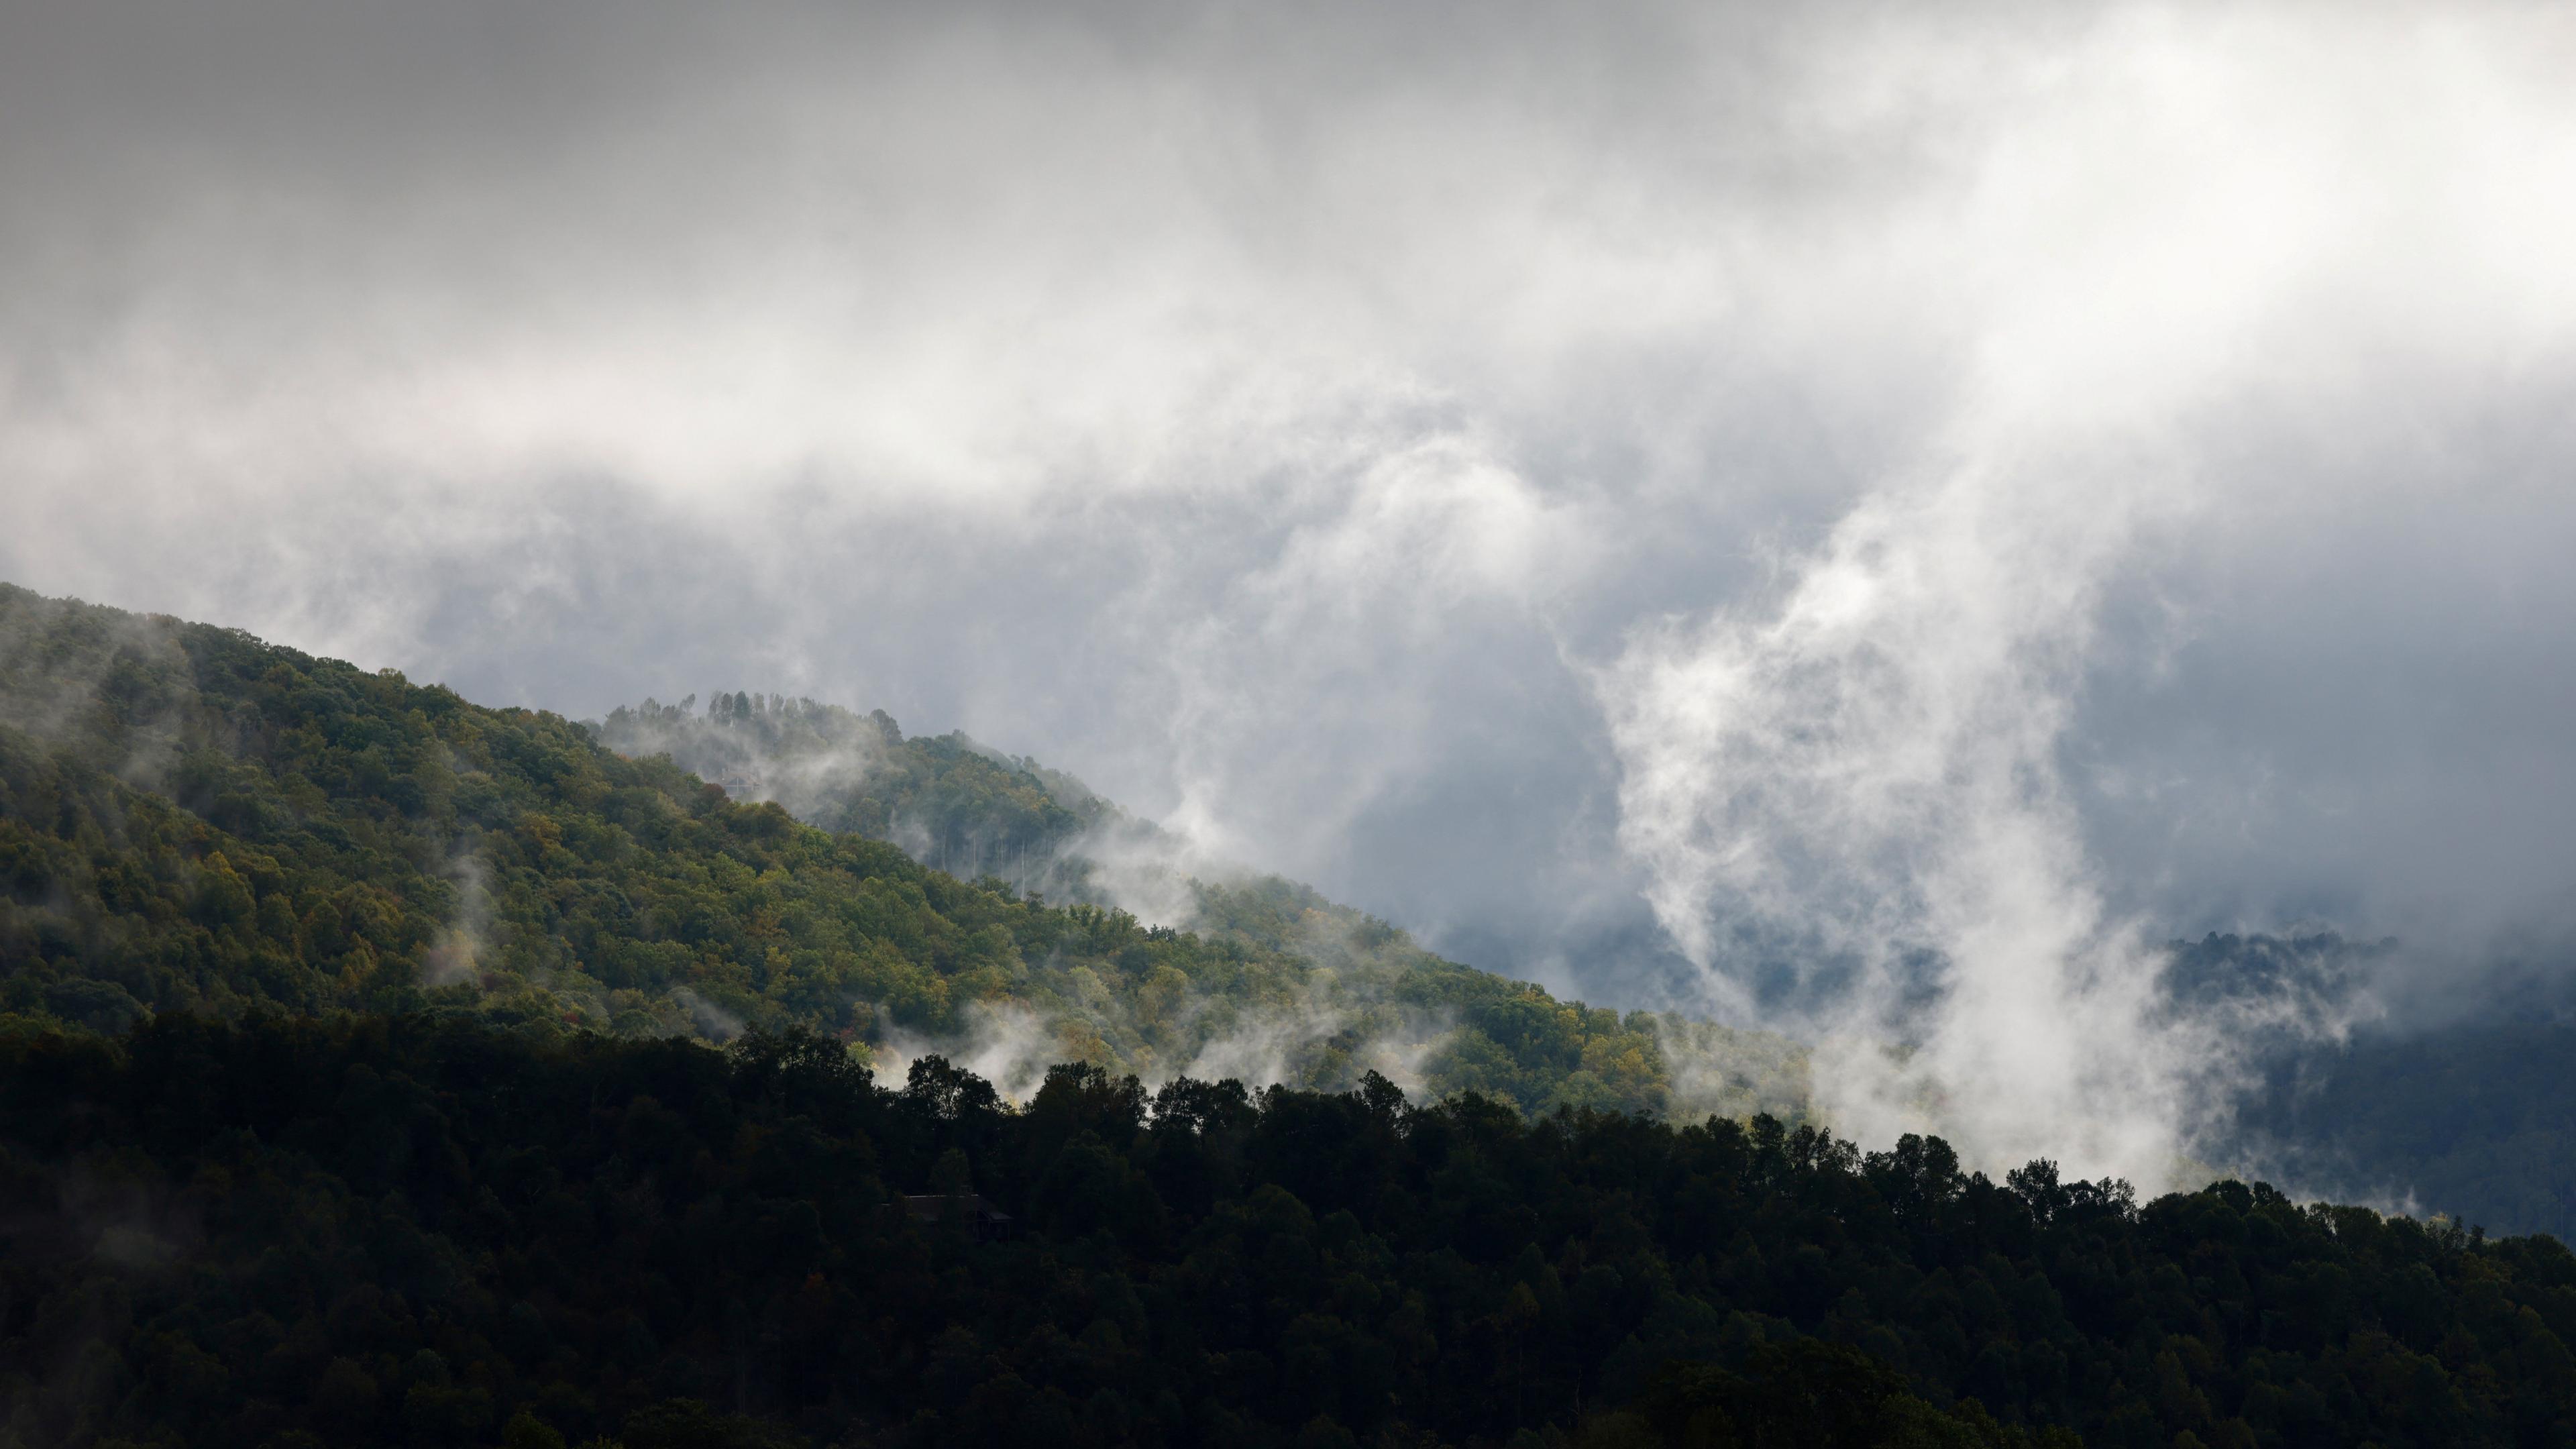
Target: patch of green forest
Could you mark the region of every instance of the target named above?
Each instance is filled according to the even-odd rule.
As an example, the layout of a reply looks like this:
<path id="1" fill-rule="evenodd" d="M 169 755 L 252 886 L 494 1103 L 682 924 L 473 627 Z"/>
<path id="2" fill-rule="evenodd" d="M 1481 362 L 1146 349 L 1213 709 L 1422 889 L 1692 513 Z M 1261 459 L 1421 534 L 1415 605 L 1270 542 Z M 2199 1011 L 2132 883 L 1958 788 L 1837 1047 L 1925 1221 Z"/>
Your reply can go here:
<path id="1" fill-rule="evenodd" d="M 1689 1125 L 1574 1108 L 1537 1119 L 1475 1094 L 1420 1106 L 1374 1075 L 1340 1094 L 1175 1079 L 1156 1093 L 1087 1065 L 1057 1068 L 1023 1109 L 936 1057 L 884 1086 L 829 1036 L 748 1034 L 724 1050 L 457 1013 L 293 1019 L 255 1013 L 238 1025 L 165 1014 L 117 1040 L 11 1023 L 0 1038 L 0 1444 L 298 1449 L 338 1445 L 784 1449 L 784 1445 L 1373 1446 L 2101 1446 L 2548 1445 L 2576 1440 L 2576 1258 L 2551 1238 L 2498 1239 L 2228 1182 L 2139 1204 L 2120 1183 L 2065 1182 L 2044 1162 L 1993 1181 L 1912 1136 L 1879 1154 L 1766 1117 Z"/>
<path id="2" fill-rule="evenodd" d="M 864 714 L 807 699 L 721 691 L 674 706 L 651 701 L 613 712 L 593 733 L 621 754 L 662 754 L 737 793 L 776 800 L 802 820 L 897 842 L 918 859 L 991 874 L 1054 898 L 1110 906 L 1097 855 L 1126 863 L 1126 886 L 1166 901 L 1207 937 L 1331 962 L 1347 981 L 1456 970 L 1381 923 L 1276 877 L 1223 884 L 1181 876 L 1177 845 L 1064 772 L 990 748 L 961 733 L 909 737 L 882 711 Z M 2221 1131 L 2200 1147 L 2210 1159 L 2264 1171 L 2345 1200 L 2416 1204 L 2501 1230 L 2576 1237 L 2576 1026 L 2567 1011 L 2526 1007 L 2513 1018 L 2329 1035 L 2282 1026 L 2237 1036 L 2260 1068 Z M 2396 941 L 2349 941 L 2329 931 L 2277 935 L 2217 935 L 2169 943 L 2166 992 L 2182 1006 L 2255 1005 L 2247 1019 L 2283 1022 L 2336 1016 Z M 1655 1029 L 1667 1108 L 1801 1115 L 1803 1068 L 1793 1043 L 1663 1018 Z"/>
<path id="3" fill-rule="evenodd" d="M 891 1060 L 956 1042 L 1015 1062 L 1030 1086 L 1048 1063 L 1080 1060 L 1158 1080 L 1189 1069 L 1336 1088 L 1375 1068 L 1436 1096 L 1472 1090 L 1535 1112 L 1566 1104 L 1645 1110 L 1797 1113 L 1805 1098 L 1805 1056 L 1783 1039 L 1650 1013 L 1601 1010 L 1431 956 L 1391 928 L 1276 879 L 1198 888 L 1202 930 L 1164 930 L 1095 903 L 1055 904 L 998 876 L 961 881 L 862 831 L 808 826 L 775 803 L 744 804 L 661 756 L 625 758 L 560 716 L 472 705 L 448 690 L 267 644 L 240 633 L 0 589 L 0 1013 L 112 1032 L 168 1010 L 235 1018 L 263 1006 L 296 1013 L 438 1011 L 575 1025 L 629 1038 L 807 1027 Z M 957 801 L 959 818 L 996 819 L 978 780 L 1035 781 L 1031 809 L 1063 809 L 1028 766 L 996 777 L 989 756 L 950 742 L 913 747 L 882 779 Z"/>
<path id="4" fill-rule="evenodd" d="M 1171 843 L 1151 823 L 1133 818 L 1071 775 L 988 747 L 959 731 L 940 736 L 907 736 L 884 710 L 865 713 L 801 697 L 718 690 L 700 710 L 695 694 L 672 706 L 653 700 L 619 708 L 586 728 L 615 753 L 632 757 L 663 756 L 742 799 L 774 801 L 808 824 L 895 842 L 924 864 L 970 880 L 991 877 L 1056 896 L 1109 905 L 1088 879 L 1094 866 L 1080 846 L 1168 847 Z"/>

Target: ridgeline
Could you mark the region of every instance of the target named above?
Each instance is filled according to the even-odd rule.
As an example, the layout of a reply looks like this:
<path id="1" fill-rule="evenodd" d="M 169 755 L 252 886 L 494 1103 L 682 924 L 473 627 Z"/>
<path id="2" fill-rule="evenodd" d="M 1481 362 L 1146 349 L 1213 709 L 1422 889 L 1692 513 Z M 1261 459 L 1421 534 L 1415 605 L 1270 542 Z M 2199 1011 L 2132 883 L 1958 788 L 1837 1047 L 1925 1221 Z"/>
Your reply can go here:
<path id="1" fill-rule="evenodd" d="M 636 711 L 591 728 L 201 627 L 0 589 L 0 1446 L 619 1446 L 1244 1445 L 1302 1449 L 1625 1449 L 1629 1446 L 2258 1446 L 2576 1444 L 2576 1258 L 2550 1237 L 2502 1238 L 2228 1182 L 2147 1202 L 2036 1161 L 1994 1182 L 1930 1138 L 1869 1154 L 1799 1121 L 1805 1059 L 1775 1038 L 1576 1003 L 1452 963 L 1287 881 L 1188 882 L 1195 930 L 1151 928 L 1104 902 L 1076 845 L 1129 823 L 1066 779 L 961 739 L 908 740 L 885 718 L 727 695 L 723 729 L 798 728 L 873 752 L 794 803 L 745 803 L 639 742 Z M 950 1058 L 1010 1039 L 1037 1069 L 1008 1093 Z"/>

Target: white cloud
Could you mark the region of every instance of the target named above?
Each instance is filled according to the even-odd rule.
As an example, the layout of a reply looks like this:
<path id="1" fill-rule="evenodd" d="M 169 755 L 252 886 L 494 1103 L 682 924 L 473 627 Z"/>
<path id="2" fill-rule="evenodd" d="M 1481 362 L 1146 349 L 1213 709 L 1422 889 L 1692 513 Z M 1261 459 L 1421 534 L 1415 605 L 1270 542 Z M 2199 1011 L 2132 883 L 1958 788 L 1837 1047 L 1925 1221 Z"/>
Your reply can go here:
<path id="1" fill-rule="evenodd" d="M 2325 899 L 2388 930 L 2455 896 L 2495 919 L 2543 909 L 2574 772 L 2540 720 L 2569 687 L 2567 408 L 2576 24 L 2552 7 L 2365 5 L 1362 7 L 1145 16 L 1112 2 L 1069 10 L 619 6 L 574 22 L 502 5 L 361 8 L 235 0 L 110 24 L 94 6 L 32 6 L 0 20 L 0 455 L 11 510 L 0 572 L 32 586 L 193 615 L 572 713 L 720 687 L 788 689 L 976 734 L 1064 765 L 1230 857 L 1280 869 L 1596 996 L 1730 990 L 1723 923 L 1751 917 L 1882 964 L 1932 944 L 1962 972 L 1914 1057 L 2001 1152 L 2069 1110 L 2100 1116 L 2099 1159 L 2130 1164 L 2175 1125 L 2156 1061 L 2087 1054 L 2135 1015 L 2136 935 L 2228 910 L 2259 927 Z M 1633 887 L 1710 978 L 1679 982 L 1620 898 Z"/>

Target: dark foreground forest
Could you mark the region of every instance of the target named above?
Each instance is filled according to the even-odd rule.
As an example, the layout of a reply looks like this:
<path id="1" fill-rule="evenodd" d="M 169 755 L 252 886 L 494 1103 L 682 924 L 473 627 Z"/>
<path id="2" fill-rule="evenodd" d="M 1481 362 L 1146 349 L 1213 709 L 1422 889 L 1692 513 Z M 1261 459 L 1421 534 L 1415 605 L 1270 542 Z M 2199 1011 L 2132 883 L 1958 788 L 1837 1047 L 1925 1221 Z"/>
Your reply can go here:
<path id="1" fill-rule="evenodd" d="M 1475 1095 L 1419 1107 L 1375 1077 L 1339 1095 L 1176 1080 L 1155 1094 L 1087 1065 L 1059 1068 L 1023 1110 L 936 1058 L 881 1086 L 833 1039 L 756 1033 L 721 1051 L 687 1040 L 638 1041 L 460 1012 L 214 1023 L 166 1014 L 121 1039 L 21 1028 L 0 1041 L 0 1394 L 11 1444 L 547 1446 L 606 1438 L 633 1449 L 796 1445 L 2042 1445 L 2146 1446 L 2563 1444 L 2576 1441 L 2576 1258 L 2551 1238 L 2499 1239 L 2230 1184 L 2138 1204 L 2123 1185 L 2064 1182 L 2044 1163 L 1990 1182 L 1931 1140 L 1876 1154 L 1765 1118 L 1686 1125 L 1571 1108 L 1539 1119 Z"/>

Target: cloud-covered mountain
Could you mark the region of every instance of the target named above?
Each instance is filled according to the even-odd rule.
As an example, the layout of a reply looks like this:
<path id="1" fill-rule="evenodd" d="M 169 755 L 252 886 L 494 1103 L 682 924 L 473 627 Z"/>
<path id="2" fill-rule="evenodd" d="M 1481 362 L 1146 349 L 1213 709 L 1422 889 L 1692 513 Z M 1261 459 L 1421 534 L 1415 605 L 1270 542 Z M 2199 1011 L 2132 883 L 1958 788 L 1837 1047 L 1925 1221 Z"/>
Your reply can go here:
<path id="1" fill-rule="evenodd" d="M 2009 1159 L 2045 1140 L 2084 1171 L 2136 1170 L 2170 1155 L 2221 1035 L 2159 1013 L 2164 939 L 2331 928 L 2411 942 L 2387 988 L 2443 1009 L 2466 961 L 2567 959 L 2575 637 L 2572 367 L 2576 21 L 2513 4 L 2062 6 L 1331 4 L 1303 9 L 750 4 L 389 4 L 19 5 L 0 18 L 1 575 L 204 619 L 576 718 L 730 679 L 952 725 L 1071 770 L 1204 854 L 1309 882 L 1453 958 L 1575 995 L 1910 1050 L 1901 1068 L 1861 1051 L 1825 1074 L 1840 1121 L 1942 1126 Z"/>

